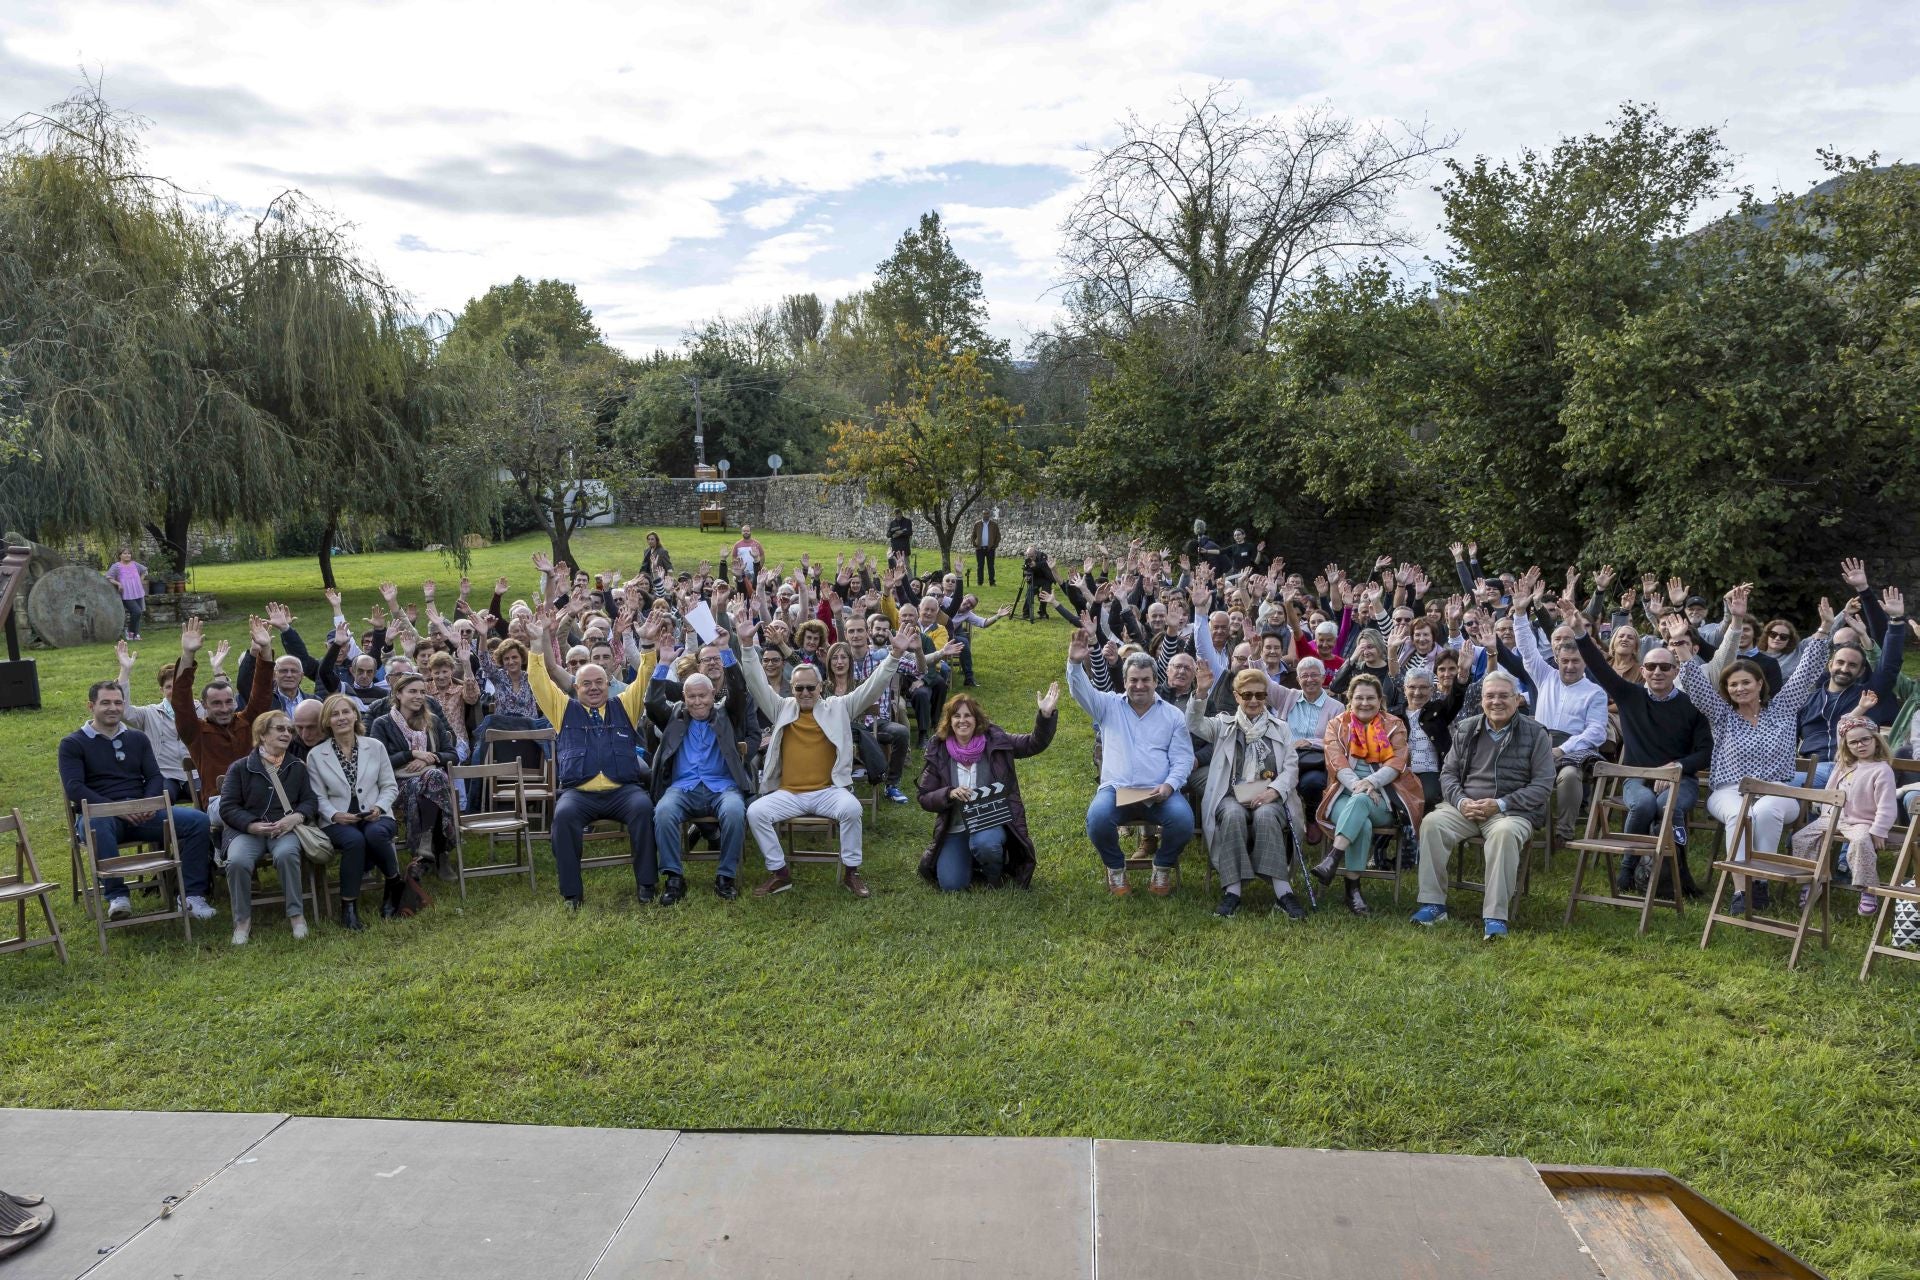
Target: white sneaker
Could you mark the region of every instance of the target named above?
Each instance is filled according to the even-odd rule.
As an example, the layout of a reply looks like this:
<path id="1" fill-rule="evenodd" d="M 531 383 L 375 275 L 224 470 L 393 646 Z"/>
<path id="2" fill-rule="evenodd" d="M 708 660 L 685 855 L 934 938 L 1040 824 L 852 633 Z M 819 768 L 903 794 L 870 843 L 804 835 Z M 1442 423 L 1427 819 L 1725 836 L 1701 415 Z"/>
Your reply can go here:
<path id="1" fill-rule="evenodd" d="M 292 917 L 291 923 L 292 937 L 297 941 L 306 939 L 310 933 L 304 915 Z"/>
<path id="2" fill-rule="evenodd" d="M 236 924 L 232 934 L 232 945 L 237 947 L 247 945 L 250 939 L 250 921 L 243 921 Z"/>
<path id="3" fill-rule="evenodd" d="M 202 896 L 190 895 L 185 898 L 187 909 L 193 919 L 202 921 L 214 918 L 216 914 L 215 908 Z"/>
<path id="4" fill-rule="evenodd" d="M 107 906 L 107 915 L 109 920 L 126 918 L 132 915 L 130 897 L 125 894 L 109 898 Z"/>

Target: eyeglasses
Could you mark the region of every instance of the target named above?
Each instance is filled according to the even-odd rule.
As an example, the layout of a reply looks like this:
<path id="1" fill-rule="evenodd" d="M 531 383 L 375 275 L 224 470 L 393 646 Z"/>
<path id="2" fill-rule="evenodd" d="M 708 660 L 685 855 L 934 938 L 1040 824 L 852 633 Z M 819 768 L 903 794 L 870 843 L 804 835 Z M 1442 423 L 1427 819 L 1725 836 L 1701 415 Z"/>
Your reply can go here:
<path id="1" fill-rule="evenodd" d="M 1783 631 L 1774 631 L 1768 633 L 1767 638 L 1771 640 L 1777 640 L 1787 642 L 1791 642 L 1792 638 L 1791 634 Z"/>
<path id="2" fill-rule="evenodd" d="M 1642 662 L 1642 668 L 1646 671 L 1672 671 L 1676 669 L 1675 664 L 1662 662 Z"/>
<path id="3" fill-rule="evenodd" d="M 1267 701 L 1269 694 L 1263 690 L 1247 690 L 1238 692 L 1237 696 L 1242 700 Z"/>

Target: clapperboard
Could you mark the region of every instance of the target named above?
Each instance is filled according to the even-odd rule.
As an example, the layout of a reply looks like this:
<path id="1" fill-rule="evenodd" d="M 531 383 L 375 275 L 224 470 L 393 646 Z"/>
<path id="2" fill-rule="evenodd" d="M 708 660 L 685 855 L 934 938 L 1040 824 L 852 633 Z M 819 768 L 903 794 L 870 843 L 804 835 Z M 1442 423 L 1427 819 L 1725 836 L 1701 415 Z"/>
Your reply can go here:
<path id="1" fill-rule="evenodd" d="M 1012 815 L 1008 799 L 1008 783 L 994 782 L 975 788 L 973 799 L 963 805 L 961 815 L 964 826 L 969 832 L 982 831 L 1010 823 Z"/>

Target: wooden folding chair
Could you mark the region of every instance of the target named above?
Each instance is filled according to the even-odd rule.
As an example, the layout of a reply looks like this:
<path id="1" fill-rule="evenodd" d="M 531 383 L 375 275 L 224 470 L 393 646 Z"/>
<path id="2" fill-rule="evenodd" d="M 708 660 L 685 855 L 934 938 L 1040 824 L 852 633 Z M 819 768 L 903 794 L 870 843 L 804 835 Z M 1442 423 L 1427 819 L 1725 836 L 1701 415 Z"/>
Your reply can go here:
<path id="1" fill-rule="evenodd" d="M 1881 900 L 1869 934 L 1869 943 L 1860 972 L 1861 981 L 1866 981 L 1874 958 L 1881 955 L 1912 961 L 1920 961 L 1920 950 L 1892 946 L 1881 942 L 1890 929 L 1896 902 L 1906 902 L 1920 908 L 1920 889 L 1906 887 L 1906 882 L 1914 871 L 1917 847 L 1920 843 L 1920 821 L 1909 822 L 1889 881 L 1873 891 Z"/>
<path id="2" fill-rule="evenodd" d="M 1521 851 L 1516 872 L 1515 893 L 1519 896 L 1527 896 L 1530 892 L 1533 855 L 1536 841 L 1544 841 L 1543 871 L 1547 870 L 1553 844 L 1558 804 L 1551 789 L 1548 794 L 1546 819 L 1543 825 L 1534 827 Z M 1450 871 L 1449 889 L 1472 893 L 1485 893 L 1484 883 L 1468 879 L 1464 870 L 1466 863 L 1460 851 L 1484 846 L 1484 837 L 1475 833 L 1463 839 L 1454 851 Z"/>
<path id="3" fill-rule="evenodd" d="M 1711 865 L 1719 874 L 1700 946 L 1705 950 L 1716 924 L 1727 924 L 1794 940 L 1787 967 L 1794 969 L 1809 931 L 1812 913 L 1817 902 L 1821 913 L 1820 936 L 1823 950 L 1831 945 L 1831 881 L 1837 824 L 1829 823 L 1813 859 L 1807 859 L 1788 852 L 1756 853 L 1751 851 L 1752 831 L 1751 812 L 1754 801 L 1762 797 L 1778 797 L 1800 802 L 1802 806 L 1841 805 L 1844 796 L 1837 790 L 1785 785 L 1748 779 L 1741 783 L 1742 802 L 1732 851 Z M 1754 915 L 1738 916 L 1720 913 L 1720 905 L 1730 878 L 1737 875 L 1770 884 L 1805 886 L 1809 891 L 1796 925 Z M 1744 861 L 1738 857 L 1743 851 L 1749 855 Z"/>
<path id="4" fill-rule="evenodd" d="M 1674 832 L 1681 767 L 1677 764 L 1657 768 L 1616 765 L 1602 762 L 1594 767 L 1596 790 L 1590 806 L 1584 835 L 1563 846 L 1576 854 L 1571 891 L 1564 922 L 1571 925 L 1579 902 L 1640 909 L 1639 935 L 1646 934 L 1654 905 L 1670 905 L 1684 918 L 1684 896 L 1680 888 Z M 1621 798 L 1627 781 L 1637 779 L 1651 786 L 1664 783 L 1667 789 L 1655 831 L 1637 834 L 1611 830 L 1615 815 L 1624 822 L 1630 806 Z M 1615 892 L 1615 856 L 1649 858 L 1651 862 L 1647 892 L 1639 899 Z M 1603 876 L 1603 892 L 1583 893 L 1585 875 L 1597 866 Z M 1663 899 L 1656 896 L 1663 867 L 1669 871 L 1673 898 Z"/>
<path id="5" fill-rule="evenodd" d="M 1397 907 L 1400 900 L 1401 880 L 1406 871 L 1402 867 L 1402 851 L 1403 830 L 1397 823 L 1372 827 L 1369 854 L 1366 865 L 1357 873 L 1361 880 L 1387 881 L 1391 883 L 1393 903 Z M 1373 866 L 1372 854 L 1383 838 L 1387 841 L 1388 866 L 1384 867 Z M 1349 874 L 1342 869 L 1337 873 L 1337 877 Z"/>
<path id="6" fill-rule="evenodd" d="M 191 917 L 185 905 L 184 880 L 170 798 L 162 796 L 100 804 L 84 800 L 80 806 L 80 838 L 84 845 L 86 878 L 83 893 L 88 909 L 95 919 L 102 956 L 106 956 L 108 930 L 180 919 L 187 942 L 191 943 Z M 135 842 L 136 851 L 101 860 L 97 856 L 93 819 L 125 817 L 144 813 L 158 813 L 165 827 L 158 847 L 146 842 Z M 109 921 L 102 881 L 108 877 L 126 880 L 147 879 L 157 881 L 163 904 L 162 910 L 132 914 L 121 920 Z M 167 885 L 170 876 L 176 893 L 169 899 Z"/>
<path id="7" fill-rule="evenodd" d="M 482 782 L 483 808 L 457 814 L 457 838 L 454 850 L 455 871 L 461 899 L 465 901 L 467 878 L 526 873 L 531 889 L 536 883 L 523 771 L 517 760 L 489 764 L 451 767 L 448 775 L 455 784 L 471 781 Z M 486 837 L 487 861 L 469 868 L 464 853 L 464 838 L 470 835 Z M 518 856 L 514 862 L 493 861 L 494 846 L 503 837 L 511 840 Z M 502 799 L 509 801 L 511 808 L 496 807 Z"/>
<path id="8" fill-rule="evenodd" d="M 17 952 L 48 945 L 54 946 L 62 964 L 68 964 L 67 950 L 51 907 L 52 892 L 59 887 L 57 883 L 42 881 L 19 809 L 13 808 L 8 816 L 0 817 L 0 835 L 14 832 L 16 844 L 16 868 L 13 874 L 0 874 L 0 903 L 13 902 L 16 907 L 16 923 L 14 936 L 0 940 L 0 953 Z M 30 938 L 27 923 L 27 904 L 29 899 L 37 899 L 50 935 L 44 938 Z"/>
<path id="9" fill-rule="evenodd" d="M 837 820 L 818 816 L 802 815 L 774 824 L 790 865 L 803 862 L 839 864 L 840 827 Z M 805 847 L 799 843 L 802 836 L 811 837 L 824 837 L 825 842 L 823 846 Z"/>
<path id="10" fill-rule="evenodd" d="M 549 727 L 527 730 L 508 730 L 489 728 L 486 734 L 484 762 L 494 763 L 494 743 L 514 744 L 529 743 L 544 744 L 540 766 L 530 767 L 516 757 L 512 762 L 515 766 L 517 776 L 510 780 L 504 778 L 495 788 L 495 796 L 517 794 L 524 805 L 531 837 L 535 839 L 550 839 L 553 808 L 558 795 L 552 746 L 557 737 L 557 729 Z"/>

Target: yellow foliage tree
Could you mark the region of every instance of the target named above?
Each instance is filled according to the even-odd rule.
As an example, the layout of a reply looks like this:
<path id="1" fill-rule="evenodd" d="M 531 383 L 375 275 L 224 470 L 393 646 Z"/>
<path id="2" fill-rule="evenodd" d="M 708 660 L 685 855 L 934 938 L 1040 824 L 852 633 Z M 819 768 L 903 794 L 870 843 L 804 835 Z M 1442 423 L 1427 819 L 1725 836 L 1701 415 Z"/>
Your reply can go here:
<path id="1" fill-rule="evenodd" d="M 953 541 L 986 496 L 1023 496 L 1037 491 L 1042 457 L 1021 445 L 1015 425 L 1025 410 L 990 392 L 988 375 L 974 351 L 951 351 L 943 338 L 901 334 L 912 352 L 904 401 L 887 401 L 872 422 L 846 420 L 830 425 L 829 472 L 834 481 L 864 480 L 870 496 L 925 519 L 936 535 L 944 569 L 951 569 Z"/>

